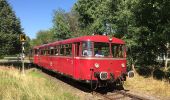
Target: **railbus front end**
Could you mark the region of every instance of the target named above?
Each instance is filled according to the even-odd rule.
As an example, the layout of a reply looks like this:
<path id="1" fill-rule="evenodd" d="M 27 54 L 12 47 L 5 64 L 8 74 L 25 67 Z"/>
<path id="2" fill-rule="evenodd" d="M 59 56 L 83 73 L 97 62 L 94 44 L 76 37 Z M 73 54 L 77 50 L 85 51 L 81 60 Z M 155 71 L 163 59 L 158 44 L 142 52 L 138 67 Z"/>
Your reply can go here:
<path id="1" fill-rule="evenodd" d="M 75 57 L 76 69 L 76 71 L 75 69 L 77 75 L 74 75 L 78 78 L 80 78 L 80 80 L 85 80 L 85 81 L 90 83 L 91 82 L 98 84 L 100 86 L 105 86 L 109 83 L 118 83 L 120 84 L 121 82 L 126 80 L 126 56 L 125 47 L 124 43 L 119 43 L 109 42 L 100 42 L 88 41 L 84 41 L 80 43 L 80 55 L 79 57 Z"/>

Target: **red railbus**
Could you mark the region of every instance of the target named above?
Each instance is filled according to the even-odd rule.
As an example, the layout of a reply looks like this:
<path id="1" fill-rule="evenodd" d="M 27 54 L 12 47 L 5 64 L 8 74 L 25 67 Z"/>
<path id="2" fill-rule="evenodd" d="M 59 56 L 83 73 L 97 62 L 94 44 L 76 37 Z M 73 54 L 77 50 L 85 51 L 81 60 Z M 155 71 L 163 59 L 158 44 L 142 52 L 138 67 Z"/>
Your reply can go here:
<path id="1" fill-rule="evenodd" d="M 121 83 L 121 82 L 126 80 L 127 71 L 126 70 L 126 52 L 125 43 L 123 40 L 113 37 L 114 38 L 110 38 L 107 36 L 98 35 L 94 35 L 92 36 L 85 36 L 59 41 L 34 47 L 34 64 L 35 64 L 42 67 L 46 69 L 52 70 L 54 71 L 73 78 L 73 79 L 89 83 L 95 83 L 99 85 L 99 86 L 103 86 L 109 83 L 114 83 L 118 82 Z"/>

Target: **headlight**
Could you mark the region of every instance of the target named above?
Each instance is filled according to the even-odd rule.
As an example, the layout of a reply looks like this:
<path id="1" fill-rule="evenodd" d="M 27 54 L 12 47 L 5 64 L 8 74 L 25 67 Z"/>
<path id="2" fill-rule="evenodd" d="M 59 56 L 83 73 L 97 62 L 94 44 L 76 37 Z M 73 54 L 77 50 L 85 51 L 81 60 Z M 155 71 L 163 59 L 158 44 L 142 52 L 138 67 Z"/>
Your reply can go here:
<path id="1" fill-rule="evenodd" d="M 101 66 L 97 63 L 96 63 L 93 65 L 97 68 L 99 68 Z"/>
<path id="2" fill-rule="evenodd" d="M 121 65 L 124 69 L 125 65 L 123 62 Z"/>

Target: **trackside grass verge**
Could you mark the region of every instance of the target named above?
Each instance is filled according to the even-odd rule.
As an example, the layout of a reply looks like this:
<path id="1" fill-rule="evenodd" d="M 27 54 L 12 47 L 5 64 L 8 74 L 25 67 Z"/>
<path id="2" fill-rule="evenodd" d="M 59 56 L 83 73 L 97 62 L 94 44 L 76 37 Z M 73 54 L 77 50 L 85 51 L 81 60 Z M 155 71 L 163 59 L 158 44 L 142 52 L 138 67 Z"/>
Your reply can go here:
<path id="1" fill-rule="evenodd" d="M 58 84 L 57 84 L 53 81 L 47 78 L 36 70 L 26 71 L 26 73 L 24 77 L 22 74 L 20 74 L 19 70 L 16 69 L 11 67 L 9 68 L 4 67 L 0 66 L 0 100 L 77 100 L 80 98 L 69 92 L 67 92 L 67 90 L 63 88 Z"/>
<path id="2" fill-rule="evenodd" d="M 142 93 L 145 94 L 151 95 L 159 98 L 163 97 L 164 98 L 170 98 L 170 83 L 166 82 L 168 81 L 162 80 L 157 80 L 151 77 L 146 78 L 138 75 L 139 74 L 135 74 L 135 77 L 133 78 L 128 78 L 124 85 L 125 89 L 133 90 L 138 93 L 138 92 L 142 94 Z"/>

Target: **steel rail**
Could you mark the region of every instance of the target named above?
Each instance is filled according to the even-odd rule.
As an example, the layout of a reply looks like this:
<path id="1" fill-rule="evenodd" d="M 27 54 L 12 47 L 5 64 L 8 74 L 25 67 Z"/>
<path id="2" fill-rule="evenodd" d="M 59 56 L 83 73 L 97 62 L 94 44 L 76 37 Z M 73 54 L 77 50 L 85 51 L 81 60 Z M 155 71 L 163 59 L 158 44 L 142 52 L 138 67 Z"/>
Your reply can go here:
<path id="1" fill-rule="evenodd" d="M 115 90 L 115 92 L 129 97 L 136 100 L 151 100 L 149 99 L 148 98 L 137 95 L 131 93 L 127 93 L 127 92 L 123 90 L 119 91 L 121 90 Z"/>

